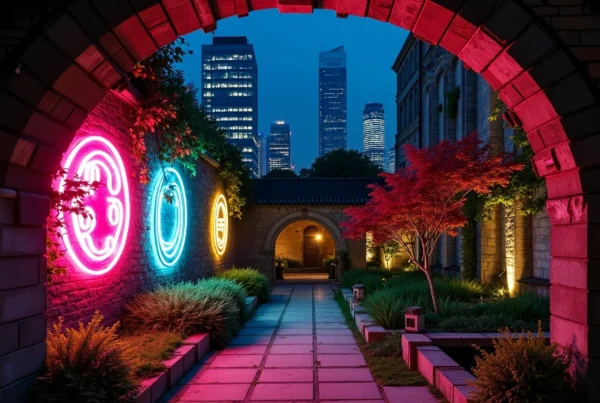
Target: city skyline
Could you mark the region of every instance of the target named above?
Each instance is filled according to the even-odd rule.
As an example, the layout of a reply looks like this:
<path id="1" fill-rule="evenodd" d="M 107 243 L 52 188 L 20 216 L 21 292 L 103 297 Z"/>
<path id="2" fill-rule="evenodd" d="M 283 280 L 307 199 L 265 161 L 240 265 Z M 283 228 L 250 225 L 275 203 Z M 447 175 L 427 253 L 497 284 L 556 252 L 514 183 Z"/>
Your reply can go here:
<path id="1" fill-rule="evenodd" d="M 284 121 L 276 121 L 271 124 L 271 127 L 267 142 L 268 146 L 267 145 L 268 164 L 267 173 L 275 169 L 288 170 L 292 170 L 290 150 L 290 145 L 291 129 L 289 124 Z"/>
<path id="2" fill-rule="evenodd" d="M 386 111 L 386 148 L 393 145 L 395 130 L 395 97 L 396 79 L 391 67 L 407 35 L 406 31 L 375 21 L 356 18 L 337 19 L 333 12 L 320 10 L 311 15 L 279 14 L 275 9 L 253 13 L 243 19 L 228 19 L 221 21 L 216 32 L 217 36 L 234 35 L 246 35 L 253 46 L 258 61 L 260 74 L 258 131 L 267 134 L 273 121 L 284 120 L 292 125 L 294 134 L 291 141 L 292 159 L 297 169 L 308 168 L 318 156 L 318 71 L 317 66 L 319 52 L 343 45 L 347 53 L 348 74 L 347 109 L 347 145 L 349 149 L 362 150 L 362 111 L 366 102 L 382 102 Z M 213 36 L 198 32 L 185 36 L 194 54 L 186 56 L 181 65 L 186 80 L 195 82 L 200 87 L 201 45 L 211 43 Z M 372 36 L 387 38 L 381 41 L 372 41 Z M 310 31 L 302 28 L 308 23 L 314 26 Z M 270 26 L 270 30 L 263 30 L 264 23 Z M 298 42 L 298 32 L 302 32 L 302 40 Z"/>

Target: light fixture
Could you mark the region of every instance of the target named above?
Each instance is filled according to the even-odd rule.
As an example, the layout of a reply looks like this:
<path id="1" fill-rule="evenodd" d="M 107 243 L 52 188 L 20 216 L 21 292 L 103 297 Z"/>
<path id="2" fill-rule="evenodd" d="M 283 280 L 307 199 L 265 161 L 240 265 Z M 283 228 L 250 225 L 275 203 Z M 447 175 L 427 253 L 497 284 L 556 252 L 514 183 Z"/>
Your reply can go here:
<path id="1" fill-rule="evenodd" d="M 213 210 L 213 234 L 214 246 L 217 254 L 220 256 L 224 254 L 227 245 L 228 229 L 228 214 L 227 203 L 224 195 L 220 194 L 216 199 Z"/>
<path id="2" fill-rule="evenodd" d="M 153 192 L 153 216 L 151 234 L 155 252 L 161 264 L 167 267 L 175 265 L 181 256 L 185 244 L 187 229 L 187 204 L 184 184 L 180 175 L 175 169 L 169 167 L 164 170 L 164 174 L 159 178 Z M 167 196 L 171 199 L 169 201 L 165 200 Z"/>
<path id="3" fill-rule="evenodd" d="M 101 182 L 100 186 L 86 197 L 84 201 L 87 217 L 77 214 L 70 214 L 64 218 L 61 212 L 59 218 L 65 220 L 65 227 L 63 231 L 62 238 L 69 257 L 80 270 L 93 275 L 100 275 L 108 272 L 116 265 L 125 247 L 130 221 L 130 199 L 127 174 L 122 160 L 117 150 L 111 142 L 101 136 L 90 136 L 79 142 L 68 154 L 62 165 L 67 172 L 58 185 L 58 191 L 64 191 L 65 181 L 76 176 L 81 180 L 88 182 Z"/>

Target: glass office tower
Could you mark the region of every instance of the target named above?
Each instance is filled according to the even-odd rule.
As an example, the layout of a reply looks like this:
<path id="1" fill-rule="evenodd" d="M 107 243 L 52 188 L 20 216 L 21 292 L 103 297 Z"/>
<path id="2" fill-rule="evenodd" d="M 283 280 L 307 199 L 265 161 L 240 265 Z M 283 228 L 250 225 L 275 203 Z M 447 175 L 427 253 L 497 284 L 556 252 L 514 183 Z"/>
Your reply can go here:
<path id="1" fill-rule="evenodd" d="M 346 102 L 347 98 L 346 89 L 347 78 L 346 67 L 346 53 L 342 45 L 334 49 L 319 54 L 319 156 L 322 156 L 336 149 L 343 148 L 345 149 L 347 144 L 347 109 Z"/>

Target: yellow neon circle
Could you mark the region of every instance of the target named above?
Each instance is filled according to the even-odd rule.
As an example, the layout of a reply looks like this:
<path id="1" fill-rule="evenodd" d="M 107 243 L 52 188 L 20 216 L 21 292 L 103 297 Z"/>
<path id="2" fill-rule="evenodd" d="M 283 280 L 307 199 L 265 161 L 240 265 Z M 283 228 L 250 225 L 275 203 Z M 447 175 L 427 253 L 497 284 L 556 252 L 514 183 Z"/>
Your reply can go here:
<path id="1" fill-rule="evenodd" d="M 223 255 L 227 246 L 228 228 L 228 212 L 226 198 L 222 194 L 217 197 L 214 205 L 213 222 L 213 237 L 215 249 L 218 255 Z"/>

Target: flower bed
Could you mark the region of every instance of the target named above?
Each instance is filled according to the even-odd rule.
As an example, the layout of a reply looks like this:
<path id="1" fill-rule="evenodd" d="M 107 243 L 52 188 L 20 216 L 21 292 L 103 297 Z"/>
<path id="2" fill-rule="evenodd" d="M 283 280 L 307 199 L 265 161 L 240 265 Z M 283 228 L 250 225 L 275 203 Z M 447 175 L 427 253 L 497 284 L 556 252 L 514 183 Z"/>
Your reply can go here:
<path id="1" fill-rule="evenodd" d="M 485 288 L 476 282 L 442 278 L 433 279 L 439 302 L 439 314 L 433 312 L 427 281 L 421 273 L 386 272 L 376 271 L 354 270 L 344 273 L 343 284 L 358 283 L 365 284 L 365 298 L 361 305 L 362 310 L 369 314 L 374 324 L 389 330 L 401 330 L 404 326 L 404 309 L 409 306 L 422 306 L 427 310 L 426 327 L 428 332 L 493 332 L 506 327 L 514 331 L 536 330 L 538 321 L 542 321 L 542 326 L 546 331 L 549 326 L 549 298 L 534 294 L 526 293 L 511 297 L 495 296 L 493 291 Z"/>

